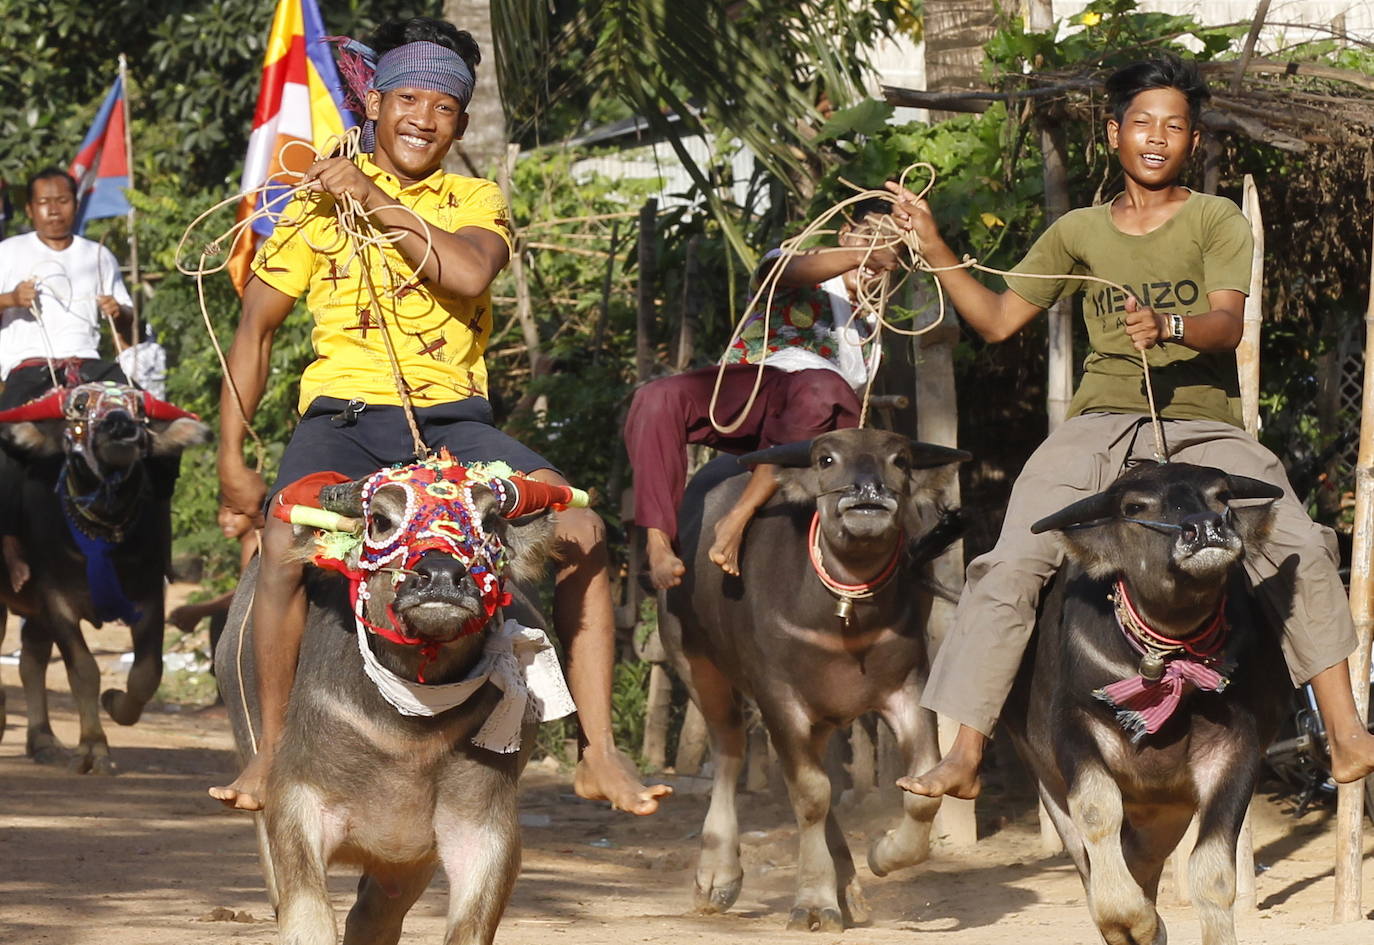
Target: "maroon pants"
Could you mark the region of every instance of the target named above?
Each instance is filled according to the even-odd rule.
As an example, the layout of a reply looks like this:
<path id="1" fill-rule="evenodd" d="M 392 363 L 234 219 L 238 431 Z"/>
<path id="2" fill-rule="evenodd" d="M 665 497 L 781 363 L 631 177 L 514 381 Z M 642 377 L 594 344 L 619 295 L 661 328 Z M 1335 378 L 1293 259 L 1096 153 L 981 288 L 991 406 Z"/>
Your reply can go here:
<path id="1" fill-rule="evenodd" d="M 737 454 L 808 439 L 832 430 L 857 426 L 862 407 L 855 393 L 838 373 L 822 369 L 789 372 L 765 366 L 758 397 L 741 427 L 727 436 L 719 434 L 711 424 L 708 411 L 718 368 L 714 366 L 652 381 L 635 393 L 623 433 L 634 474 L 635 520 L 640 527 L 656 528 L 675 539 L 677 530 L 677 509 L 686 486 L 686 444 L 703 444 L 725 452 Z M 755 365 L 739 364 L 726 366 L 715 416 L 724 425 L 732 422 L 751 394 L 758 369 Z"/>

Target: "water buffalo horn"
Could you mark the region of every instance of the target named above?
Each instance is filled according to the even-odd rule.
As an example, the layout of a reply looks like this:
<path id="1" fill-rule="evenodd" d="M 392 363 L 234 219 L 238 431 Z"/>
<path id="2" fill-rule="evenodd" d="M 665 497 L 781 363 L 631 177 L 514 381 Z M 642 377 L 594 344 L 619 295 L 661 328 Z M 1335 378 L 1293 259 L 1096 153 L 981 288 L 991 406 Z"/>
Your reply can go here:
<path id="1" fill-rule="evenodd" d="M 740 465 L 753 467 L 762 464 L 779 465 L 777 466 L 802 468 L 811 466 L 811 451 L 813 439 L 785 444 L 743 455 L 738 458 Z"/>
<path id="2" fill-rule="evenodd" d="M 200 419 L 197 415 L 157 398 L 145 391 L 142 395 L 145 413 L 148 418 L 155 420 L 165 420 L 170 421 L 185 418 L 196 420 Z"/>
<path id="3" fill-rule="evenodd" d="M 505 498 L 499 513 L 506 518 L 518 518 L 557 507 L 587 507 L 589 497 L 585 491 L 561 484 L 551 484 L 528 478 L 521 477 L 513 479 L 499 479 L 504 485 L 503 493 Z"/>
<path id="4" fill-rule="evenodd" d="M 1108 493 L 1099 493 L 1069 505 L 1058 512 L 1037 521 L 1031 527 L 1031 533 L 1038 534 L 1053 530 L 1058 530 L 1107 518 L 1115 514 L 1114 500 Z"/>
<path id="5" fill-rule="evenodd" d="M 912 458 L 914 467 L 920 469 L 933 468 L 953 463 L 964 462 L 972 459 L 972 454 L 966 451 L 937 445 L 915 440 L 910 440 Z"/>
<path id="6" fill-rule="evenodd" d="M 1283 495 L 1282 488 L 1267 482 L 1249 477 L 1237 475 L 1228 475 L 1227 479 L 1231 490 L 1231 499 L 1277 499 Z"/>
<path id="7" fill-rule="evenodd" d="M 352 518 L 362 518 L 364 514 L 361 497 L 364 480 L 360 480 L 324 486 L 319 493 L 321 507 L 328 511 Z"/>
<path id="8" fill-rule="evenodd" d="M 55 390 L 42 397 L 13 408 L 0 412 L 0 423 L 62 419 L 64 415 L 65 390 Z"/>

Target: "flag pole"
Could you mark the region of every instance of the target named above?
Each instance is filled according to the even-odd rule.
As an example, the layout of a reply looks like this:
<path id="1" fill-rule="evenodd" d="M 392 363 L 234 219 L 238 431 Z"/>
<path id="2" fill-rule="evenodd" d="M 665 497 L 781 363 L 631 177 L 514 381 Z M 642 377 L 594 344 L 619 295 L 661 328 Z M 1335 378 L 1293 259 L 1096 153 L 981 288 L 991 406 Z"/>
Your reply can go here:
<path id="1" fill-rule="evenodd" d="M 140 340 L 137 320 L 140 308 L 140 276 L 138 250 L 135 227 L 135 211 L 131 200 L 127 217 L 128 239 L 130 258 L 130 296 L 133 303 L 134 320 L 131 344 L 137 344 Z M 126 56 L 120 52 L 118 61 L 120 78 L 124 96 L 124 142 L 128 172 L 129 192 L 134 189 L 134 167 L 132 147 L 130 101 L 131 97 L 128 79 Z"/>

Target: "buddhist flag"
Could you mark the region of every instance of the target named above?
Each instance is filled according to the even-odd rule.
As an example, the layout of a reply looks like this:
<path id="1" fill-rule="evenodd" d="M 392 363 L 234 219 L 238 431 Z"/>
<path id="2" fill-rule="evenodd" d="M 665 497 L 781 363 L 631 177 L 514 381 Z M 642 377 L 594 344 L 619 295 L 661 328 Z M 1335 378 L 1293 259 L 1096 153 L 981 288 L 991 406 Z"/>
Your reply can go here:
<path id="1" fill-rule="evenodd" d="M 75 220 L 75 232 L 83 234 L 86 223 L 92 220 L 127 214 L 131 208 L 125 192 L 130 184 L 128 156 L 126 148 L 126 128 L 127 112 L 123 76 L 117 78 L 98 111 L 94 124 L 83 141 L 68 171 L 77 181 L 78 208 Z"/>
<path id="2" fill-rule="evenodd" d="M 320 151 L 330 139 L 358 121 L 343 105 L 344 96 L 316 0 L 279 0 L 269 34 L 259 95 L 240 190 L 245 193 L 268 185 L 268 190 L 243 199 L 236 217 L 241 221 L 264 207 L 281 212 L 296 181 L 280 175 L 285 170 L 304 172 L 313 161 L 311 148 L 295 146 L 282 150 L 290 141 L 302 142 Z M 240 294 L 248 278 L 253 254 L 260 239 L 272 233 L 273 221 L 260 217 L 234 246 L 228 270 Z"/>

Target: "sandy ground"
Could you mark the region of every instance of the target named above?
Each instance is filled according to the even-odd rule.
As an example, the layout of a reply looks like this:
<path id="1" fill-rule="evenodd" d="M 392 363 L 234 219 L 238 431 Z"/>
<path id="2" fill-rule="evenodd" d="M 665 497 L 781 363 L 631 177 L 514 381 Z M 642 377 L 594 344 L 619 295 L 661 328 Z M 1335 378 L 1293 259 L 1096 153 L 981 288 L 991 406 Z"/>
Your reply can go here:
<path id="1" fill-rule="evenodd" d="M 230 736 L 221 712 L 153 708 L 135 728 L 107 728 L 121 775 L 105 779 L 36 766 L 23 756 L 25 705 L 14 665 L 0 665 L 0 678 L 9 698 L 9 726 L 0 748 L 0 942 L 9 945 L 181 945 L 185 943 L 266 945 L 277 940 L 258 871 L 250 818 L 222 810 L 203 792 L 231 772 Z M 636 819 L 575 798 L 566 772 L 536 763 L 526 775 L 523 792 L 524 868 L 497 940 L 508 945 L 626 945 L 639 942 L 725 943 L 809 940 L 783 930 L 796 876 L 795 831 L 789 810 L 770 795 L 746 795 L 740 800 L 746 879 L 740 900 L 726 917 L 689 915 L 693 868 L 706 801 L 700 779 L 673 779 L 680 790 L 658 816 Z M 809 937 L 810 941 L 859 945 L 925 941 L 947 945 L 1097 942 L 1077 876 L 1065 857 L 1041 857 L 1034 811 L 1026 797 L 995 793 L 980 808 L 980 821 L 987 835 L 973 850 L 938 846 L 931 862 L 881 880 L 859 867 L 875 920 L 867 927 Z M 1268 945 L 1368 945 L 1374 930 L 1369 921 L 1331 926 L 1333 816 L 1321 810 L 1296 821 L 1283 801 L 1265 798 L 1255 806 L 1259 910 L 1239 918 L 1240 941 Z M 442 875 L 410 913 L 404 942 L 441 942 L 446 898 Z M 840 811 L 860 863 L 869 833 L 881 830 L 895 802 L 895 792 Z M 1177 904 L 1167 877 L 1162 911 L 1175 944 L 1200 941 L 1192 907 Z M 76 741 L 76 722 L 60 663 L 50 669 L 55 728 L 65 741 Z M 94 642 L 112 682 L 118 679 L 119 633 L 104 632 Z M 340 921 L 351 899 L 353 877 L 341 873 L 331 882 Z M 1366 831 L 1365 909 L 1374 904 L 1374 840 Z M 14 624 L 0 652 L 12 653 L 18 644 Z"/>

